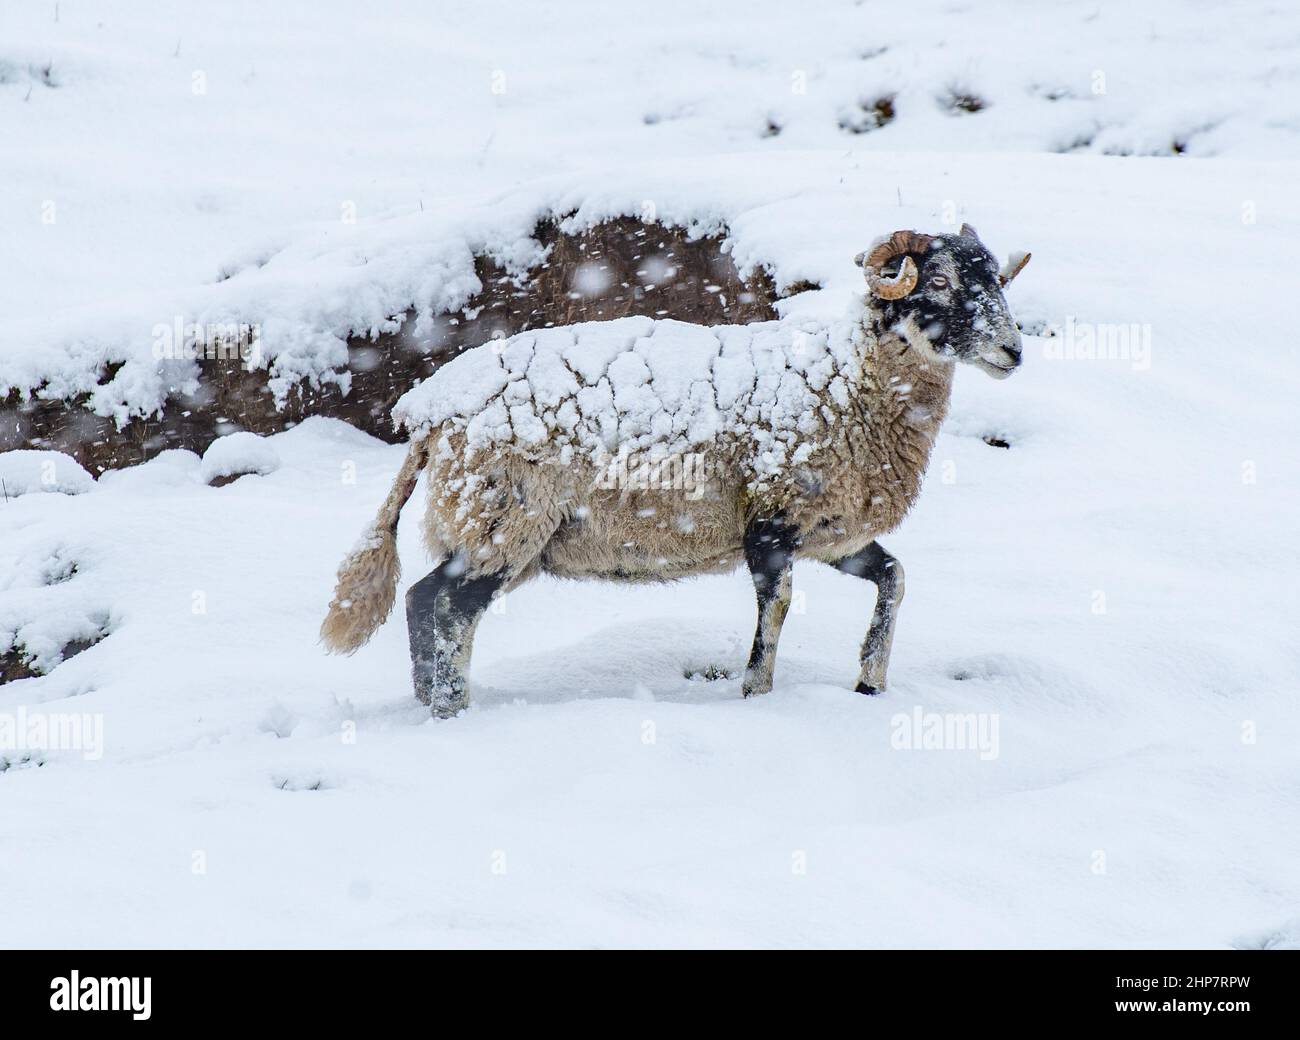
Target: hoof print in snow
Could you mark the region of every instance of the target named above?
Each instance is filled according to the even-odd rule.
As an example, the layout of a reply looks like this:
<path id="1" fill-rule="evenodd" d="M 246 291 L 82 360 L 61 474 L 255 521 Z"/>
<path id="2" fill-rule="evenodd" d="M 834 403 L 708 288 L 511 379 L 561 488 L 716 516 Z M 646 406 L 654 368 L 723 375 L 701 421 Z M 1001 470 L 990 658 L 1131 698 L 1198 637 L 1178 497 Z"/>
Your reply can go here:
<path id="1" fill-rule="evenodd" d="M 259 729 L 264 732 L 272 733 L 279 739 L 289 738 L 299 722 L 298 718 L 288 709 L 277 702 L 268 711 L 259 724 Z"/>
<path id="2" fill-rule="evenodd" d="M 1011 446 L 1011 442 L 1005 438 L 994 434 L 986 434 L 982 436 L 983 442 L 992 447 L 1003 449 L 1009 449 Z"/>
<path id="3" fill-rule="evenodd" d="M 1286 922 L 1276 928 L 1250 934 L 1238 938 L 1232 944 L 1233 949 L 1270 950 L 1300 950 L 1300 916 Z"/>
<path id="4" fill-rule="evenodd" d="M 734 679 L 736 676 L 734 672 L 721 666 L 711 664 L 701 668 L 689 668 L 683 671 L 684 676 L 687 680 L 696 681 L 711 682 L 726 679 Z"/>
<path id="5" fill-rule="evenodd" d="M 80 573 L 80 564 L 63 545 L 56 545 L 41 551 L 28 554 L 28 559 L 23 561 L 21 568 L 15 571 L 7 581 L 0 580 L 0 589 L 37 589 L 65 584 Z"/>
<path id="6" fill-rule="evenodd" d="M 42 584 L 46 586 L 58 585 L 71 580 L 79 571 L 78 563 L 74 560 L 69 559 L 56 552 L 47 562 L 42 573 Z"/>
<path id="7" fill-rule="evenodd" d="M 28 768 L 41 768 L 45 763 L 45 759 L 38 753 L 26 752 L 28 753 L 6 755 L 0 754 L 0 775 L 12 770 Z"/>
<path id="8" fill-rule="evenodd" d="M 272 784 L 276 789 L 284 791 L 318 791 L 331 789 L 335 786 L 320 776 L 315 774 L 304 774 L 295 776 L 272 776 Z"/>
<path id="9" fill-rule="evenodd" d="M 1061 85 L 1045 85 L 1039 84 L 1031 88 L 1031 93 L 1049 102 L 1054 102 L 1076 98 L 1077 96 L 1070 87 Z"/>
<path id="10" fill-rule="evenodd" d="M 1001 678 L 1005 673 L 1005 669 L 1002 664 L 991 660 L 983 660 L 960 665 L 953 665 L 948 675 L 954 681 L 991 681 Z"/>
<path id="11" fill-rule="evenodd" d="M 1097 136 L 1095 132 L 1087 131 L 1069 138 L 1054 146 L 1051 150 L 1058 154 L 1067 154 L 1086 150 L 1091 148 Z"/>
<path id="12" fill-rule="evenodd" d="M 200 471 L 200 476 L 204 483 L 214 487 L 224 486 L 246 475 L 266 475 L 278 469 L 280 465 L 279 453 L 263 438 L 250 432 L 236 432 L 215 440 L 203 455 Z"/>

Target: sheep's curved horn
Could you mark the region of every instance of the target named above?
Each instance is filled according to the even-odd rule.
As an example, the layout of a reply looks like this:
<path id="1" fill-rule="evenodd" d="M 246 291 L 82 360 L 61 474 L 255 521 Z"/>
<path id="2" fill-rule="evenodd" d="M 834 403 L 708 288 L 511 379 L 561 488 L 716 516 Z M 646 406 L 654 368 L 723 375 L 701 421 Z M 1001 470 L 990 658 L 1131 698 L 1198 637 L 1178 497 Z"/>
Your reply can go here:
<path id="1" fill-rule="evenodd" d="M 908 295 L 916 286 L 919 275 L 917 264 L 908 253 L 926 253 L 933 241 L 933 237 L 912 231 L 898 231 L 879 242 L 859 260 L 864 269 L 867 283 L 873 294 L 884 300 L 896 300 Z M 885 278 L 882 273 L 886 264 L 902 256 L 897 275 L 892 278 Z"/>
<path id="2" fill-rule="evenodd" d="M 1009 255 L 1006 262 L 1000 271 L 998 277 L 1000 285 L 1005 287 L 1015 278 L 1026 265 L 1030 259 L 1032 254 L 1028 252 L 1016 252 Z"/>
<path id="3" fill-rule="evenodd" d="M 897 275 L 893 278 L 887 278 L 868 268 L 866 279 L 869 287 L 874 294 L 884 300 L 896 300 L 908 295 L 916 286 L 919 274 L 916 264 L 910 256 L 904 256 Z"/>

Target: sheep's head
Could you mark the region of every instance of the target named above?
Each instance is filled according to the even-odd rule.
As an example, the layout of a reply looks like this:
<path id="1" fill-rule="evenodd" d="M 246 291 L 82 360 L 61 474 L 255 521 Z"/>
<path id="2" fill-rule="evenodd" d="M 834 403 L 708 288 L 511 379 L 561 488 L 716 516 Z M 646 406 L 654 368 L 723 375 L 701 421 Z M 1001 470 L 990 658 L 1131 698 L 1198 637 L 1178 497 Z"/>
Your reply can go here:
<path id="1" fill-rule="evenodd" d="M 934 360 L 970 362 L 996 378 L 1005 378 L 1021 364 L 1021 339 L 1002 292 L 1028 261 L 1029 254 L 1013 254 L 1001 270 L 972 227 L 963 224 L 959 234 L 932 236 L 910 231 L 898 231 L 855 259 L 863 269 L 882 326 L 903 338 L 913 349 Z"/>

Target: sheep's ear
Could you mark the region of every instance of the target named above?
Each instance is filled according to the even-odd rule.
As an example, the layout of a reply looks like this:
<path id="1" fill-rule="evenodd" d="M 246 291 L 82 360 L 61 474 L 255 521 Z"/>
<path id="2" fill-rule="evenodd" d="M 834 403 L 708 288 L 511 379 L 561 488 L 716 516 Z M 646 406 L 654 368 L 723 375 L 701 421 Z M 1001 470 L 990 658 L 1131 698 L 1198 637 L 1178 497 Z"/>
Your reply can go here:
<path id="1" fill-rule="evenodd" d="M 971 238 L 978 241 L 979 237 L 975 228 L 967 223 L 963 223 L 960 228 L 960 232 L 963 236 Z"/>
<path id="2" fill-rule="evenodd" d="M 1005 287 L 1014 279 L 1027 264 L 1032 254 L 1025 252 L 1015 252 L 1010 255 L 998 275 L 1000 285 Z"/>
<path id="3" fill-rule="evenodd" d="M 864 251 L 856 255 L 853 259 L 854 264 L 860 267 L 863 266 L 867 253 Z"/>

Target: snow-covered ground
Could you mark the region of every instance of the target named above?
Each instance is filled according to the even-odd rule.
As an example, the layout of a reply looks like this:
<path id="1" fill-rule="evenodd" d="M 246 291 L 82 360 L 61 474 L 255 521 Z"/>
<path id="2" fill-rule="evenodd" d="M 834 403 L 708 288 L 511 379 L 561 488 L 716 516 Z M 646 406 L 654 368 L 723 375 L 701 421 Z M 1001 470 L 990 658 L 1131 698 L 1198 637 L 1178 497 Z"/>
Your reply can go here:
<path id="1" fill-rule="evenodd" d="M 404 450 L 317 418 L 255 446 L 260 474 L 208 487 L 242 452 L 174 453 L 97 479 L 34 456 L 0 457 L 0 650 L 15 640 L 51 667 L 65 642 L 107 637 L 41 676 L 0 686 L 0 720 L 87 718 L 82 749 L 0 749 L 0 871 L 10 945 L 1300 945 L 1300 653 L 1294 633 L 1300 475 L 1293 320 L 1300 184 L 1300 17 L 1281 5 L 1109 4 L 849 5 L 664 4 L 634 19 L 597 4 L 441 5 L 140 4 L 66 1 L 0 7 L 0 385 L 84 387 L 105 359 L 129 362 L 96 404 L 121 415 L 157 401 L 149 330 L 177 315 L 259 321 L 285 371 L 324 371 L 348 332 L 378 327 L 394 312 L 467 297 L 475 248 L 526 264 L 526 236 L 538 214 L 576 212 L 575 226 L 626 213 L 729 230 L 736 262 L 822 285 L 784 309 L 835 318 L 862 283 L 851 257 L 882 231 L 975 224 L 994 251 L 1034 250 L 1008 298 L 1028 331 L 1024 370 L 1000 384 L 963 370 L 922 500 L 888 546 L 908 572 L 888 695 L 851 694 L 872 587 L 822 567 L 800 564 L 771 696 L 741 701 L 738 675 L 753 631 L 753 591 L 741 574 L 646 589 L 540 581 L 506 597 L 480 627 L 470 713 L 432 722 L 411 698 L 403 621 L 394 617 L 355 658 L 325 658 L 315 639 L 336 566 L 386 493 Z M 906 747 L 916 714 L 973 718 L 978 747 Z M 846 108 L 891 94 L 894 121 L 859 135 L 842 129 Z M 407 583 L 425 573 L 416 493 L 399 535 Z M 974 114 L 939 107 L 949 86 L 988 102 Z"/>

